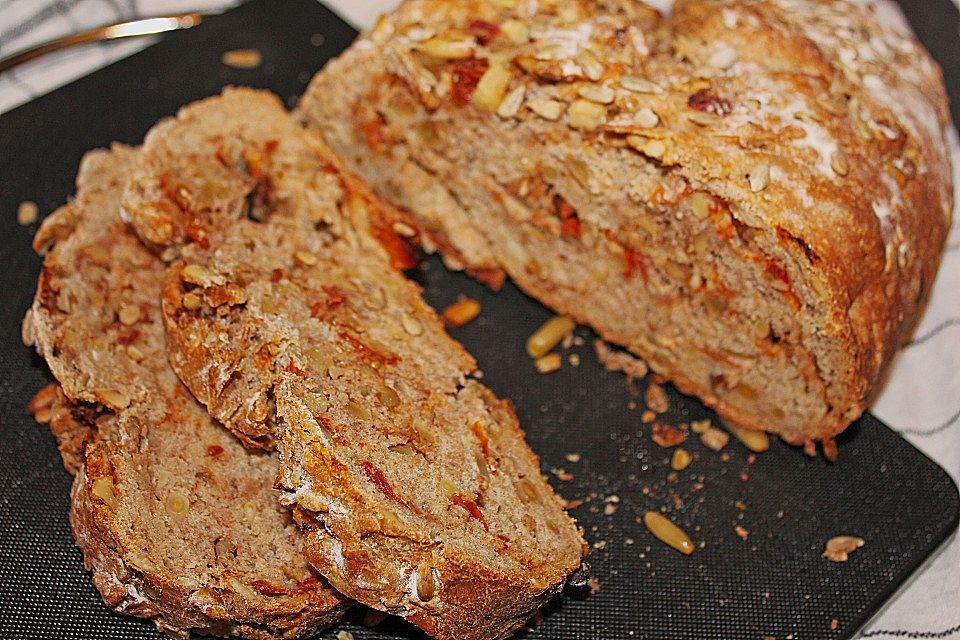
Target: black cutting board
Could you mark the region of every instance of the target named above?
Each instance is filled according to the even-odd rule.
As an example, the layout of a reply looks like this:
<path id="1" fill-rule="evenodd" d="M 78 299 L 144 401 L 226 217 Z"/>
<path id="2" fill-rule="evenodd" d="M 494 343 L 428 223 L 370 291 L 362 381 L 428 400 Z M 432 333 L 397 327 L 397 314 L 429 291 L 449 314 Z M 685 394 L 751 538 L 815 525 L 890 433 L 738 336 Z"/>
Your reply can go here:
<path id="1" fill-rule="evenodd" d="M 444 307 L 463 293 L 482 301 L 483 313 L 477 321 L 453 332 L 479 360 L 487 385 L 515 402 L 520 419 L 554 486 L 568 499 L 589 499 L 574 511 L 595 547 L 589 560 L 600 591 L 572 588 L 545 608 L 544 619 L 526 638 L 779 639 L 850 638 L 958 525 L 958 494 L 947 473 L 874 417 L 866 416 L 840 438 L 841 463 L 831 465 L 778 443 L 750 465 L 747 451 L 732 441 L 723 457 L 690 440 L 695 462 L 670 482 L 669 452 L 655 445 L 641 420 L 643 380 L 631 394 L 622 375 L 604 372 L 593 355 L 591 333 L 579 328 L 586 345 L 572 348 L 582 363 L 547 376 L 537 375 L 523 349 L 525 339 L 550 313 L 510 285 L 495 295 L 430 259 L 413 272 L 431 303 Z M 272 88 L 291 106 L 314 71 L 351 42 L 356 32 L 313 0 L 256 0 L 188 31 L 168 35 L 159 44 L 0 117 L 0 291 L 0 373 L 0 638 L 158 638 L 151 624 L 108 614 L 89 581 L 67 526 L 69 478 L 63 469 L 51 435 L 25 414 L 27 400 L 50 379 L 43 362 L 19 342 L 20 318 L 30 303 L 41 261 L 28 249 L 34 227 L 18 227 L 14 213 L 21 200 L 35 200 L 45 214 L 69 198 L 78 161 L 86 150 L 117 140 L 137 144 L 150 126 L 186 102 L 215 93 L 227 83 Z M 957 37 L 958 14 L 948 0 L 917 0 L 905 8 L 923 40 L 944 66 L 957 117 L 960 59 Z M 645 510 L 663 507 L 704 546 L 687 558 L 653 540 L 637 519 Z M 358 638 L 415 638 L 419 633 L 404 623 L 389 621 L 370 631 L 359 623 L 363 611 L 354 611 L 345 627 Z M 843 565 L 820 557 L 825 540 L 841 532 L 861 536 L 868 544 Z M 222 51 L 250 47 L 261 50 L 265 63 L 256 70 L 234 70 L 219 63 Z M 670 391 L 669 422 L 678 423 L 713 415 L 699 403 Z M 604 498 L 618 496 L 616 513 L 604 515 Z M 736 534 L 736 525 L 750 532 L 745 541 Z"/>

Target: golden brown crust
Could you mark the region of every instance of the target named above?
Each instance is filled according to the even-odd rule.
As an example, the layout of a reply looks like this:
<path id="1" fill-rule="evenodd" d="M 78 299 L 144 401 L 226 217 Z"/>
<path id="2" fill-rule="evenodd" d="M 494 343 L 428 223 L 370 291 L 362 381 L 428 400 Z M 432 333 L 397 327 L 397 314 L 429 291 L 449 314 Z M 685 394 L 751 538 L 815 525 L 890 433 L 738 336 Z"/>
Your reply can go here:
<path id="1" fill-rule="evenodd" d="M 247 413 L 243 430 L 262 428 L 277 441 L 282 463 L 278 484 L 305 532 L 307 556 L 340 592 L 370 606 L 403 616 L 440 638 L 500 638 L 521 626 L 579 565 L 585 543 L 543 476 L 511 410 L 477 382 L 466 378 L 476 365 L 467 353 L 444 333 L 440 320 L 420 298 L 418 288 L 395 269 L 406 262 L 406 248 L 383 223 L 394 214 L 353 177 L 268 94 L 235 89 L 181 110 L 177 119 L 150 134 L 124 207 L 133 220 L 151 220 L 152 202 L 140 199 L 162 175 L 179 174 L 186 161 L 194 173 L 183 185 L 192 218 L 222 221 L 205 227 L 209 243 L 170 241 L 171 254 L 180 257 L 169 269 L 162 303 L 172 365 L 213 414 L 232 416 L 265 398 L 270 411 L 259 417 Z M 247 199 L 250 150 L 271 149 L 254 168 L 262 182 L 271 186 L 255 221 L 241 215 L 224 215 L 203 195 L 211 192 L 231 203 Z M 219 168 L 205 175 L 206 166 L 227 167 L 238 175 L 219 182 Z M 183 140 L 193 140 L 203 131 L 206 138 L 181 154 Z"/>
<path id="2" fill-rule="evenodd" d="M 159 630 L 184 639 L 192 632 L 263 639 L 308 637 L 339 619 L 349 602 L 313 573 L 303 554 L 302 541 L 287 511 L 280 508 L 271 485 L 277 470 L 276 457 L 248 452 L 195 402 L 168 365 L 158 298 L 166 269 L 119 219 L 119 199 L 137 151 L 119 145 L 111 151 L 93 151 L 84 158 L 79 174 L 77 199 L 47 219 L 38 235 L 40 245 L 56 244 L 46 257 L 31 315 L 36 345 L 62 386 L 47 408 L 67 469 L 77 474 L 72 493 L 71 518 L 74 535 L 106 604 L 115 611 L 153 620 Z"/>
<path id="3" fill-rule="evenodd" d="M 637 9 L 638 3 L 561 1 L 547 5 L 409 0 L 314 79 L 297 112 L 382 193 L 403 205 L 467 263 L 488 267 L 490 255 L 522 288 L 643 356 L 659 371 L 739 425 L 776 431 L 792 442 L 831 437 L 861 414 L 892 352 L 914 324 L 936 271 L 952 208 L 949 164 L 943 133 L 949 119 L 940 71 L 913 37 L 892 3 L 773 0 L 680 1 L 661 23 Z M 710 345 L 673 333 L 677 321 L 695 334 L 712 328 L 698 316 L 728 304 Z M 614 262 L 617 254 L 627 259 L 619 282 L 602 270 L 597 284 L 583 278 L 585 261 Z M 453 205 L 438 217 L 415 197 L 438 188 Z M 735 390 L 760 365 L 751 386 L 771 375 L 790 388 L 779 396 L 768 388 Z M 629 305 L 632 290 L 649 322 L 623 317 L 605 297 Z M 744 335 L 760 323 L 772 324 L 777 340 L 753 347 Z M 714 256 L 706 260 L 673 251 L 671 244 L 694 246 L 699 233 Z M 629 275 L 647 273 L 669 293 L 656 293 L 656 284 L 631 284 Z M 714 353 L 715 367 L 692 354 L 699 347 Z M 696 221 L 697 199 L 714 229 Z M 776 411 L 793 399 L 797 405 L 784 416 Z M 676 312 L 678 299 L 697 311 Z M 682 345 L 679 352 L 657 341 Z"/>

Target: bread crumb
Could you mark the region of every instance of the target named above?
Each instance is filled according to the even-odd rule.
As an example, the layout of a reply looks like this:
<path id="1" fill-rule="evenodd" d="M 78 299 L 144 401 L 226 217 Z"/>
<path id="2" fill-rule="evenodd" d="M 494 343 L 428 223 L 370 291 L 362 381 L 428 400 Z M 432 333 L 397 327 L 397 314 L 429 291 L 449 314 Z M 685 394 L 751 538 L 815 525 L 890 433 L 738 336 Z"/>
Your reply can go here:
<path id="1" fill-rule="evenodd" d="M 644 424 L 648 424 L 654 421 L 657 415 L 652 411 L 646 410 L 642 413 L 641 419 Z"/>
<path id="2" fill-rule="evenodd" d="M 747 529 L 739 525 L 735 527 L 735 531 L 739 537 L 746 541 L 750 533 Z"/>
<path id="3" fill-rule="evenodd" d="M 354 636 L 351 632 L 347 631 L 341 630 L 336 635 L 337 640 L 355 640 Z"/>
<path id="4" fill-rule="evenodd" d="M 592 577 L 587 580 L 587 585 L 589 588 L 592 595 L 599 593 L 601 586 L 599 581 L 596 577 Z"/>
<path id="5" fill-rule="evenodd" d="M 830 628 L 832 631 L 837 629 L 839 625 L 839 620 L 835 618 L 833 618 L 832 620 L 831 618 Z"/>
<path id="6" fill-rule="evenodd" d="M 660 385 L 652 382 L 648 386 L 646 390 L 644 399 L 647 406 L 656 413 L 665 413 L 669 408 L 669 402 L 666 393 Z"/>
<path id="7" fill-rule="evenodd" d="M 237 49 L 224 52 L 221 57 L 221 62 L 227 66 L 238 69 L 253 69 L 259 67 L 262 62 L 262 54 L 258 49 Z"/>
<path id="8" fill-rule="evenodd" d="M 568 361 L 571 366 L 576 367 L 580 366 L 580 356 L 576 353 L 568 355 Z"/>
<path id="9" fill-rule="evenodd" d="M 657 422 L 653 427 L 652 438 L 657 445 L 664 448 L 670 448 L 683 443 L 686 439 L 686 434 L 672 425 L 665 425 Z"/>
<path id="10" fill-rule="evenodd" d="M 17 220 L 20 225 L 27 226 L 36 222 L 39 212 L 37 204 L 32 201 L 22 201 L 18 207 L 17 212 Z"/>
<path id="11" fill-rule="evenodd" d="M 618 504 L 609 503 L 604 506 L 603 512 L 605 516 L 611 516 L 615 514 L 618 508 Z"/>
<path id="12" fill-rule="evenodd" d="M 569 462 L 573 463 L 577 463 L 581 461 L 582 457 L 580 453 L 574 452 L 565 454 L 565 459 Z"/>
<path id="13" fill-rule="evenodd" d="M 552 468 L 551 471 L 556 477 L 562 481 L 569 481 L 573 479 L 574 475 L 568 472 L 562 468 Z"/>
<path id="14" fill-rule="evenodd" d="M 644 377 L 649 371 L 648 367 L 645 362 L 625 352 L 612 350 L 603 340 L 596 339 L 594 343 L 595 351 L 598 359 L 604 366 L 607 371 L 620 371 L 626 374 L 629 379 L 635 379 Z"/>
<path id="15" fill-rule="evenodd" d="M 605 548 L 607 543 L 606 540 L 601 540 L 594 542 L 592 546 L 593 549 L 601 550 Z"/>

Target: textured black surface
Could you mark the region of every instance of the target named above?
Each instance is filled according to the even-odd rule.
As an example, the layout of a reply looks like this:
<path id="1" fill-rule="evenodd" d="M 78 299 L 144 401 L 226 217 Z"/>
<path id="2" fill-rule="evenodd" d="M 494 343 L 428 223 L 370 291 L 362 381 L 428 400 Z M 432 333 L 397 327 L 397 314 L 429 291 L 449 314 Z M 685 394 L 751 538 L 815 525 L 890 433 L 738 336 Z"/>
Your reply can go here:
<path id="1" fill-rule="evenodd" d="M 849 638 L 957 525 L 958 492 L 945 473 L 887 427 L 867 415 L 840 442 L 842 462 L 832 466 L 777 443 L 751 466 L 741 445 L 730 443 L 727 460 L 692 440 L 685 445 L 697 459 L 673 481 L 668 480 L 670 454 L 650 441 L 650 428 L 641 424 L 642 396 L 631 395 L 622 375 L 605 373 L 594 359 L 589 332 L 577 330 L 587 344 L 572 349 L 582 363 L 547 376 L 536 375 L 522 348 L 526 336 L 550 314 L 510 286 L 496 296 L 429 259 L 415 272 L 430 302 L 442 307 L 464 292 L 482 301 L 483 313 L 476 322 L 453 332 L 476 356 L 492 389 L 514 400 L 532 446 L 541 454 L 545 470 L 563 468 L 574 477 L 563 482 L 553 473 L 550 480 L 566 498 L 589 500 L 574 510 L 595 546 L 590 560 L 600 591 L 572 590 L 546 607 L 544 622 L 525 637 L 549 639 L 684 638 L 688 639 Z M 291 102 L 323 60 L 347 45 L 354 35 L 350 28 L 310 0 L 258 0 L 188 32 L 169 35 L 161 44 L 0 117 L 0 288 L 3 292 L 0 320 L 0 638 L 158 638 L 151 624 L 108 614 L 84 572 L 67 523 L 69 481 L 48 431 L 27 418 L 24 408 L 30 396 L 50 379 L 43 364 L 19 339 L 19 320 L 31 299 L 40 262 L 27 248 L 35 227 L 19 228 L 13 213 L 21 200 L 36 200 L 45 214 L 67 199 L 81 153 L 114 140 L 136 143 L 155 120 L 230 83 L 268 87 Z M 956 11 L 948 0 L 918 0 L 906 9 L 921 37 L 944 66 L 956 113 L 960 67 Z M 664 508 L 704 546 L 686 558 L 654 541 L 637 520 L 645 510 Z M 832 564 L 820 556 L 825 540 L 839 533 L 859 534 L 868 544 L 844 564 Z M 265 64 L 252 72 L 226 68 L 218 62 L 223 50 L 251 46 L 263 51 Z M 390 621 L 371 631 L 356 623 L 363 612 L 354 612 L 347 627 L 358 638 L 420 637 L 409 626 Z M 668 420 L 675 423 L 710 416 L 697 402 L 672 394 Z M 615 494 L 620 500 L 615 514 L 603 515 L 604 498 Z M 750 531 L 745 541 L 735 533 L 736 525 Z M 569 462 L 569 453 L 581 453 L 580 462 Z"/>

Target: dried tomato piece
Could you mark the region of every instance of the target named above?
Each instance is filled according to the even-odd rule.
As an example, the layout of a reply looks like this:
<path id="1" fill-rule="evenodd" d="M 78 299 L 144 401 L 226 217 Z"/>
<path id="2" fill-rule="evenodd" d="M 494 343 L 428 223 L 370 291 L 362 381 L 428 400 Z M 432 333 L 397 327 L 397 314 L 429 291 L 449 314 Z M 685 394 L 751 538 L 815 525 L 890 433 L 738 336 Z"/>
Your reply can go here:
<path id="1" fill-rule="evenodd" d="M 624 247 L 624 256 L 626 264 L 623 276 L 628 279 L 632 279 L 639 274 L 646 282 L 648 279 L 647 265 L 644 257 L 640 254 L 627 247 Z"/>
<path id="2" fill-rule="evenodd" d="M 481 19 L 473 19 L 468 24 L 468 31 L 475 36 L 478 42 L 482 45 L 486 45 L 495 40 L 500 33 L 500 26 Z"/>
<path id="3" fill-rule="evenodd" d="M 729 101 L 720 97 L 713 93 L 708 89 L 702 89 L 691 95 L 688 100 L 688 106 L 693 109 L 698 111 L 710 113 L 720 116 L 724 116 L 728 114 L 732 111 L 732 106 Z"/>
<path id="4" fill-rule="evenodd" d="M 470 517 L 474 518 L 480 521 L 486 531 L 490 529 L 480 508 L 475 500 L 466 497 L 461 494 L 454 494 L 451 498 L 451 500 L 454 504 L 463 508 L 469 513 Z"/>
<path id="5" fill-rule="evenodd" d="M 412 248 L 406 241 L 395 233 L 388 226 L 375 226 L 371 228 L 371 233 L 388 253 L 392 267 L 403 271 L 413 268 L 418 262 L 415 254 Z"/>
<path id="6" fill-rule="evenodd" d="M 361 464 L 364 474 L 368 479 L 372 483 L 383 493 L 388 497 L 403 506 L 408 508 L 412 508 L 402 497 L 397 494 L 381 470 L 370 461 L 366 461 Z"/>
<path id="7" fill-rule="evenodd" d="M 358 127 L 364 138 L 368 147 L 375 152 L 380 152 L 384 151 L 386 138 L 384 128 L 386 123 L 381 116 L 378 114 L 369 120 L 359 123 Z"/>
<path id="8" fill-rule="evenodd" d="M 326 301 L 326 306 L 331 309 L 337 308 L 347 301 L 347 295 L 335 287 L 321 286 L 327 298 Z"/>
<path id="9" fill-rule="evenodd" d="M 581 233 L 581 224 L 577 212 L 572 205 L 559 195 L 556 195 L 554 199 L 557 214 L 561 220 L 561 235 L 567 237 L 572 237 L 579 238 Z"/>
<path id="10" fill-rule="evenodd" d="M 252 586 L 263 595 L 270 596 L 291 595 L 290 591 L 278 585 L 272 583 L 266 580 L 259 579 L 251 582 L 251 586 Z"/>
<path id="11" fill-rule="evenodd" d="M 484 58 L 469 58 L 463 60 L 459 60 L 449 63 L 452 79 L 451 96 L 454 103 L 459 106 L 465 106 L 469 103 L 480 80 L 489 67 L 489 61 Z"/>
<path id="12" fill-rule="evenodd" d="M 390 365 L 395 364 L 401 360 L 400 356 L 395 354 L 384 355 L 361 341 L 356 337 L 345 331 L 341 331 L 339 335 L 351 345 L 364 361 Z"/>

